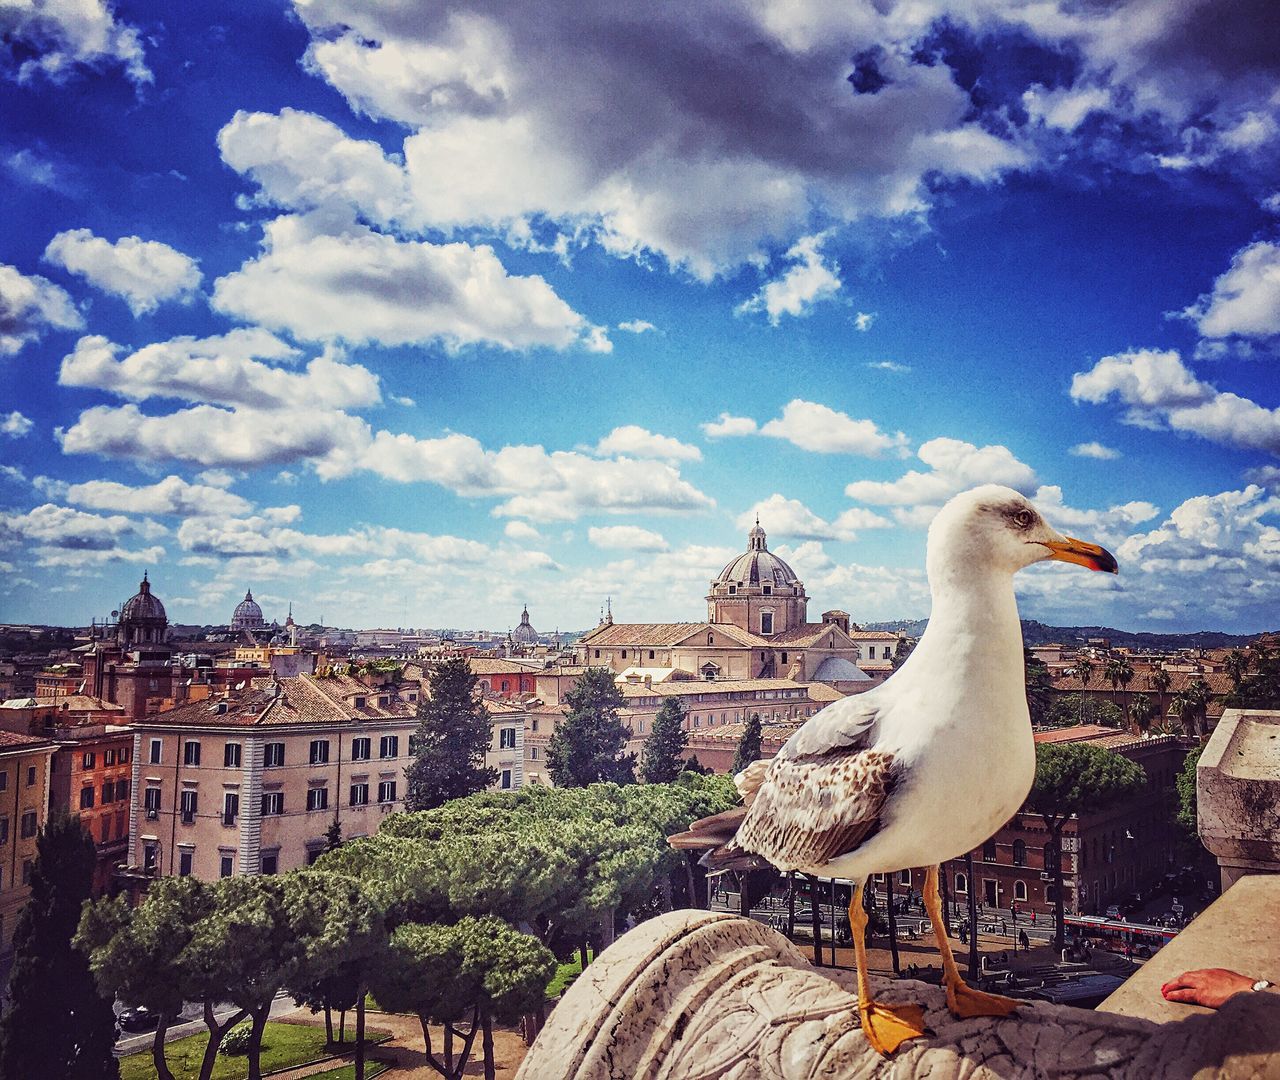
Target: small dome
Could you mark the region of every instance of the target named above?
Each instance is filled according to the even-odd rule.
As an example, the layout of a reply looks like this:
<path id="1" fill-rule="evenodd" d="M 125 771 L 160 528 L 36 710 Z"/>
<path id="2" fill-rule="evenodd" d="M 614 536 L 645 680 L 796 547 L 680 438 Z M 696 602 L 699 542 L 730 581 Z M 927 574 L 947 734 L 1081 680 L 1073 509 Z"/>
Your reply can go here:
<path id="1" fill-rule="evenodd" d="M 529 615 L 526 604 L 522 611 L 520 624 L 509 635 L 513 643 L 523 645 L 533 645 L 538 643 L 538 633 L 530 623 Z"/>
<path id="2" fill-rule="evenodd" d="M 234 611 L 230 626 L 231 630 L 250 629 L 262 629 L 266 624 L 261 607 L 253 599 L 251 590 L 247 590 L 244 600 L 238 604 Z"/>
<path id="3" fill-rule="evenodd" d="M 120 622 L 138 623 L 150 621 L 167 622 L 166 611 L 161 601 L 152 592 L 146 572 L 139 586 L 139 592 L 126 601 L 120 611 L 119 618 Z"/>
<path id="4" fill-rule="evenodd" d="M 758 521 L 748 534 L 748 550 L 735 558 L 722 570 L 712 587 L 732 585 L 751 588 L 767 584 L 776 587 L 790 587 L 802 585 L 797 575 L 787 563 L 767 549 L 766 533 Z"/>

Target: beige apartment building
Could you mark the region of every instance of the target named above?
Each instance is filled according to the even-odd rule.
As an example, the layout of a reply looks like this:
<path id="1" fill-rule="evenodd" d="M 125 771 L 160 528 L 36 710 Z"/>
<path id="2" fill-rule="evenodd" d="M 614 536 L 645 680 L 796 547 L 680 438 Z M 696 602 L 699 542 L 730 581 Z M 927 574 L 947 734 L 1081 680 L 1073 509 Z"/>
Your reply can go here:
<path id="1" fill-rule="evenodd" d="M 245 690 L 190 703 L 134 723 L 129 865 L 146 876 L 193 875 L 207 880 L 238 874 L 270 874 L 310 864 L 325 849 L 335 821 L 344 840 L 373 834 L 386 814 L 404 809 L 405 781 L 420 684 L 394 682 L 384 673 L 356 677 L 340 666 L 294 677 L 254 679 Z"/>
<path id="2" fill-rule="evenodd" d="M 18 918 L 30 895 L 30 879 L 36 856 L 37 836 L 48 819 L 50 766 L 56 747 L 51 739 L 0 729 L 0 956 L 9 953 Z"/>

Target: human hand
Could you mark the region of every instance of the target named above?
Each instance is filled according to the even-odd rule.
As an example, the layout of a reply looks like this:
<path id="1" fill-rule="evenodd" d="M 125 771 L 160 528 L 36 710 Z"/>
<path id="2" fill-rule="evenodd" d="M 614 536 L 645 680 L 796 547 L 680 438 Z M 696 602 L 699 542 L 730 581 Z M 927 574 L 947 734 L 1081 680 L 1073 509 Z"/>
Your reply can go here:
<path id="1" fill-rule="evenodd" d="M 1181 1003 L 1194 1004 L 1217 1009 L 1238 992 L 1251 990 L 1256 979 L 1227 969 L 1211 968 L 1185 972 L 1161 986 L 1161 993 L 1166 1000 Z"/>

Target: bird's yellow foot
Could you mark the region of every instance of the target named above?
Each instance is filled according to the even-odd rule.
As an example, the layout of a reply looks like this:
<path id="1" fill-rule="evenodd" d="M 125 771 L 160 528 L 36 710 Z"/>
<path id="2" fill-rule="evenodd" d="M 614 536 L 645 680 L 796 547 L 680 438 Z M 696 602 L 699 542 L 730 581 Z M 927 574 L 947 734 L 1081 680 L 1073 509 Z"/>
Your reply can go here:
<path id="1" fill-rule="evenodd" d="M 860 1005 L 859 1009 L 863 1031 L 869 1043 L 880 1053 L 887 1056 L 893 1054 L 904 1041 L 925 1036 L 926 1032 L 923 1009 L 914 1005 L 889 1006 L 872 1001 L 865 1006 Z"/>
<path id="2" fill-rule="evenodd" d="M 988 1017 L 1003 1017 L 1011 1015 L 1020 1003 L 1016 1000 L 1003 996 L 986 993 L 969 987 L 962 980 L 954 984 L 947 984 L 946 993 L 948 1007 L 953 1016 L 960 1018 Z"/>

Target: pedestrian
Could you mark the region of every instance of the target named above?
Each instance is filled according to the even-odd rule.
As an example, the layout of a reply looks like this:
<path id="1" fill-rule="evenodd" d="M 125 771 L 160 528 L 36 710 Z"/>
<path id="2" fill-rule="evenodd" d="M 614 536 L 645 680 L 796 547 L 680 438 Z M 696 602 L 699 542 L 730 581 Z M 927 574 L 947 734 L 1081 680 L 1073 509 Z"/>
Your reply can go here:
<path id="1" fill-rule="evenodd" d="M 1029 949 L 1029 939 L 1025 929 L 1019 932 L 1019 941 L 1022 949 L 1025 951 Z"/>
<path id="2" fill-rule="evenodd" d="M 1031 922 L 1033 926 L 1036 922 L 1036 913 L 1035 909 L 1032 909 L 1031 914 Z"/>

